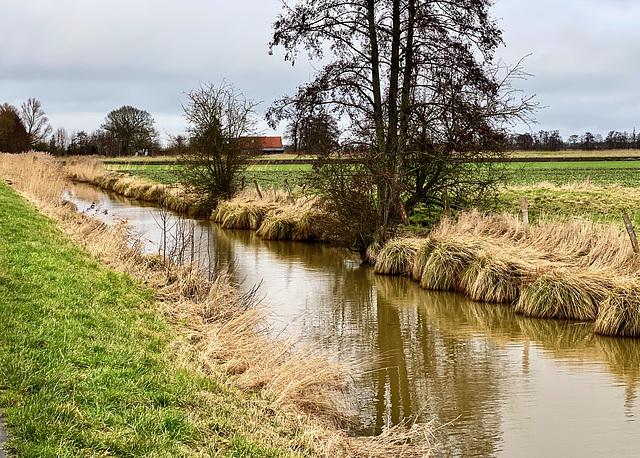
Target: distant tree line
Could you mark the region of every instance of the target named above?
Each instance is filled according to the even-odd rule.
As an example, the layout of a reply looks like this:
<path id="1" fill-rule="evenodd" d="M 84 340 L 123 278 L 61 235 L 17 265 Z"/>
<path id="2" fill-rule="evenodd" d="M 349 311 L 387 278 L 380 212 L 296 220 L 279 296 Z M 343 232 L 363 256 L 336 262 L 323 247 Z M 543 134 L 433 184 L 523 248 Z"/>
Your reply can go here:
<path id="1" fill-rule="evenodd" d="M 574 134 L 570 135 L 565 141 L 558 130 L 547 131 L 543 130 L 531 133 L 513 133 L 508 135 L 506 139 L 508 148 L 512 150 L 523 151 L 537 151 L 583 150 L 587 151 L 594 150 L 619 149 L 640 149 L 640 134 L 637 134 L 635 128 L 631 133 L 612 130 L 604 137 L 598 133 L 586 132 L 582 135 Z"/>
<path id="2" fill-rule="evenodd" d="M 43 109 L 41 102 L 34 98 L 29 98 L 19 109 L 7 103 L 0 105 L 0 152 L 19 153 L 30 149 L 49 152 L 54 155 L 99 155 L 111 157 L 118 156 L 129 156 L 137 154 L 154 154 L 163 149 L 152 117 L 148 112 L 130 106 L 124 106 L 108 113 L 103 124 L 93 132 L 75 131 L 70 134 L 65 128 L 53 130 Z M 181 139 L 177 139 L 177 147 L 179 148 Z M 169 146 L 176 142 L 174 138 Z"/>

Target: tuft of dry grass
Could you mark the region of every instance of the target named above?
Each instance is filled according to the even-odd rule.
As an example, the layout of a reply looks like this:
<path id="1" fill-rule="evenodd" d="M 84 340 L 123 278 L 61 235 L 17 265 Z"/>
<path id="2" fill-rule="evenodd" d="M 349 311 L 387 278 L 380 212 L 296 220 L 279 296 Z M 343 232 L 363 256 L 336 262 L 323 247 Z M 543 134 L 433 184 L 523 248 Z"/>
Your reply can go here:
<path id="1" fill-rule="evenodd" d="M 594 331 L 598 334 L 608 336 L 640 337 L 640 283 L 637 278 L 628 278 L 616 278 L 613 282 L 613 286 L 611 292 L 601 304 Z"/>
<path id="2" fill-rule="evenodd" d="M 460 290 L 473 300 L 498 303 L 512 303 L 518 299 L 522 287 L 525 280 L 535 274 L 539 267 L 534 261 L 523 259 L 511 250 L 496 248 L 490 248 L 479 251 L 477 256 L 463 272 L 460 282 Z"/>
<path id="3" fill-rule="evenodd" d="M 609 272 L 599 271 L 578 270 L 565 268 L 557 268 L 545 273 L 523 290 L 516 307 L 517 312 L 530 317 L 566 319 L 584 321 L 594 321 L 598 315 L 599 304 L 609 296 L 611 278 Z"/>
<path id="4" fill-rule="evenodd" d="M 467 267 L 473 263 L 477 256 L 477 253 L 484 247 L 480 239 L 468 237 L 452 237 L 440 242 L 433 250 L 425 264 L 420 282 L 421 286 L 426 289 L 433 290 L 454 291 L 459 290 L 460 282 L 463 273 Z"/>
<path id="5" fill-rule="evenodd" d="M 257 235 L 268 240 L 282 240 L 305 241 L 313 240 L 321 238 L 326 224 L 327 216 L 319 199 L 306 197 L 298 199 L 292 203 L 281 205 L 269 211 L 257 231 Z"/>
<path id="6" fill-rule="evenodd" d="M 375 273 L 387 275 L 410 275 L 417 252 L 422 249 L 422 246 L 427 244 L 426 240 L 415 238 L 403 237 L 392 239 L 385 244 L 376 256 L 376 261 L 374 269 Z"/>
<path id="7" fill-rule="evenodd" d="M 417 281 L 421 281 L 424 271 L 425 266 L 429 259 L 432 253 L 437 247 L 439 242 L 432 237 L 429 237 L 424 240 L 424 242 L 418 249 L 415 254 L 412 266 L 411 267 L 411 278 Z"/>

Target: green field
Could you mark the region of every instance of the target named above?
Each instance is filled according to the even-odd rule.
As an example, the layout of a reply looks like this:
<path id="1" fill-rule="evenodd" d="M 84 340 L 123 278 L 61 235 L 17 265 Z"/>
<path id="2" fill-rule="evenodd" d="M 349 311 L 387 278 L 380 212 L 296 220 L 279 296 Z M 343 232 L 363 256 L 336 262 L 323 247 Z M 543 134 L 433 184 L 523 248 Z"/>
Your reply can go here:
<path id="1" fill-rule="evenodd" d="M 285 179 L 292 188 L 301 187 L 308 182 L 308 177 L 313 167 L 309 164 L 261 164 L 259 165 L 249 165 L 246 170 L 241 176 L 244 176 L 247 186 L 253 186 L 253 181 L 257 180 L 261 188 L 268 189 L 285 189 Z M 179 166 L 174 164 L 151 165 L 143 164 L 105 164 L 107 169 L 145 178 L 157 182 L 167 184 L 172 184 L 180 181 Z"/>
<path id="2" fill-rule="evenodd" d="M 586 217 L 600 221 L 609 221 L 621 224 L 621 212 L 627 212 L 634 216 L 634 221 L 640 225 L 640 200 L 633 189 L 640 188 L 640 161 L 587 161 L 583 162 L 542 162 L 508 163 L 509 178 L 496 206 L 484 210 L 519 212 L 521 197 L 526 197 L 530 206 L 530 214 L 532 221 L 543 215 L 554 215 L 562 217 Z M 243 175 L 247 186 L 253 186 L 253 180 L 257 180 L 262 189 L 285 188 L 285 179 L 293 188 L 300 187 L 308 183 L 313 167 L 309 164 L 273 164 L 253 165 L 249 166 Z M 176 172 L 176 165 L 110 165 L 108 169 L 117 170 L 164 183 L 172 183 L 178 180 Z M 589 175 L 592 188 L 582 186 Z M 422 221 L 418 214 L 413 220 Z M 550 185 L 538 186 L 542 183 Z"/>
<path id="3" fill-rule="evenodd" d="M 512 163 L 508 165 L 509 170 L 513 172 L 507 185 L 520 186 L 528 186 L 546 182 L 561 186 L 576 183 L 585 183 L 585 176 L 590 176 L 592 185 L 605 186 L 616 184 L 627 187 L 640 187 L 640 161 L 602 161 L 598 162 L 546 162 Z"/>

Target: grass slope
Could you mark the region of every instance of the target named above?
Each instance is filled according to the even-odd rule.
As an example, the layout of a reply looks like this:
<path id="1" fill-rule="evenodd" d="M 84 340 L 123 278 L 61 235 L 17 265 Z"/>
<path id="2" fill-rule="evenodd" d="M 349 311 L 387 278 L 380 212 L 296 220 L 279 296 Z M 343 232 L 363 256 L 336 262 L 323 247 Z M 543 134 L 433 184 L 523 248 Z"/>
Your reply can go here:
<path id="1" fill-rule="evenodd" d="M 295 434 L 288 432 L 273 418 L 262 413 L 267 400 L 240 392 L 229 386 L 222 376 L 202 376 L 176 366 L 169 345 L 173 338 L 170 327 L 155 309 L 151 291 L 137 285 L 128 277 L 101 267 L 89 254 L 79 248 L 48 219 L 39 214 L 8 187 L 0 184 L 0 368 L 0 405 L 11 436 L 7 449 L 14 455 L 28 457 L 124 456 L 286 456 L 290 455 L 267 444 L 273 442 L 261 428 L 266 428 L 275 437 Z"/>

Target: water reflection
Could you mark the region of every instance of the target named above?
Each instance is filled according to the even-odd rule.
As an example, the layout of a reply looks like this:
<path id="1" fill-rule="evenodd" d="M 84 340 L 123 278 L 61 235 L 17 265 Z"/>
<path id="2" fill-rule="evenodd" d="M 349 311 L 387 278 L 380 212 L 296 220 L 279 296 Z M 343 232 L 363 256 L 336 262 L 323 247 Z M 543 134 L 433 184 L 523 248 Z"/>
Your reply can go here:
<path id="1" fill-rule="evenodd" d="M 262 282 L 261 291 L 272 313 L 270 318 L 274 333 L 288 333 L 323 346 L 337 359 L 367 361 L 369 370 L 353 375 L 357 394 L 354 404 L 360 416 L 360 432 L 375 434 L 390 424 L 406 421 L 435 421 L 436 426 L 450 423 L 436 433 L 445 456 L 600 456 L 606 453 L 632 457 L 640 445 L 640 429 L 634 421 L 640 412 L 636 399 L 640 373 L 640 341 L 594 336 L 591 325 L 529 318 L 514 314 L 510 307 L 478 303 L 453 293 L 427 292 L 408 279 L 378 276 L 347 253 L 321 245 L 261 240 L 252 231 L 228 231 L 204 221 L 194 224 L 194 249 L 205 264 L 217 269 L 228 266 L 245 289 Z M 159 247 L 155 210 L 130 207 L 127 202 L 96 195 L 84 200 L 101 201 L 110 215 L 117 214 L 130 218 Z"/>

